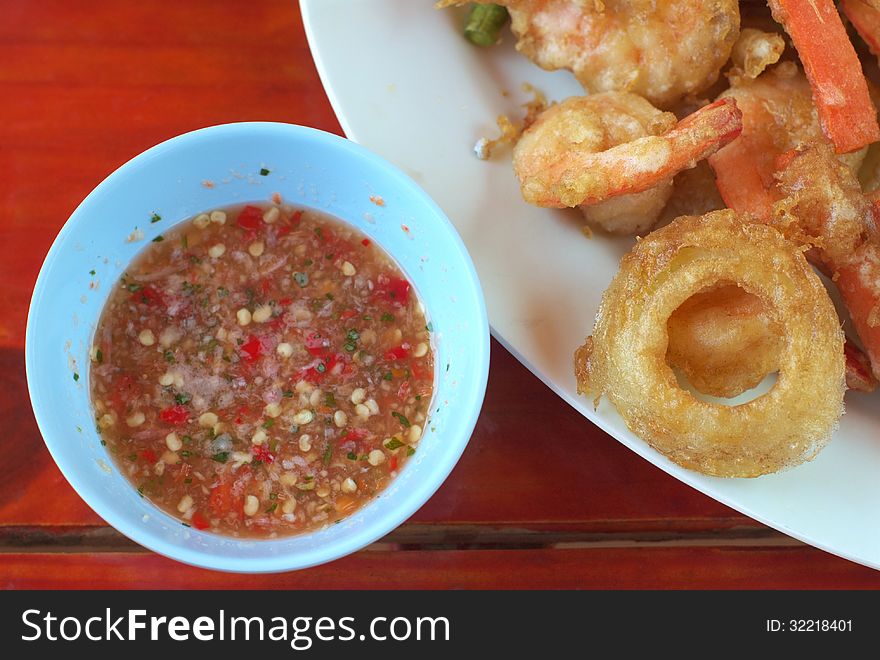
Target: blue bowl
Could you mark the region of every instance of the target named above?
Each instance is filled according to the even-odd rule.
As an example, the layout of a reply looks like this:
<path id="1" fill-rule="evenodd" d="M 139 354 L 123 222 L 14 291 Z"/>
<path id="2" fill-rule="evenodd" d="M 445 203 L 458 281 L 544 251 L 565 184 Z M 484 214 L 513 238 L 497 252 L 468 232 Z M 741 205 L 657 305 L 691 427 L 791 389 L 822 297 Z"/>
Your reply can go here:
<path id="1" fill-rule="evenodd" d="M 81 203 L 59 233 L 42 266 L 30 306 L 26 340 L 26 369 L 31 402 L 47 447 L 67 480 L 92 509 L 120 532 L 149 549 L 188 564 L 225 571 L 272 572 L 304 568 L 345 556 L 380 538 L 412 515 L 441 485 L 464 450 L 478 417 L 488 377 L 489 335 L 484 301 L 475 269 L 458 234 L 438 206 L 409 178 L 384 160 L 352 142 L 318 130 L 280 123 L 237 123 L 198 130 L 161 143 L 117 169 Z M 380 496 L 344 521 L 318 532 L 272 540 L 234 539 L 187 528 L 138 495 L 108 455 L 98 435 L 89 396 L 89 351 L 98 318 L 111 290 L 132 260 L 153 237 L 203 210 L 268 198 L 276 191 L 290 204 L 327 212 L 353 224 L 391 254 L 414 285 L 432 323 L 436 356 L 435 394 L 431 417 L 415 456 Z M 136 228 L 143 232 L 143 240 L 127 242 Z M 383 207 L 370 201 L 371 194 L 383 197 Z M 162 216 L 162 222 L 150 223 L 154 211 Z"/>

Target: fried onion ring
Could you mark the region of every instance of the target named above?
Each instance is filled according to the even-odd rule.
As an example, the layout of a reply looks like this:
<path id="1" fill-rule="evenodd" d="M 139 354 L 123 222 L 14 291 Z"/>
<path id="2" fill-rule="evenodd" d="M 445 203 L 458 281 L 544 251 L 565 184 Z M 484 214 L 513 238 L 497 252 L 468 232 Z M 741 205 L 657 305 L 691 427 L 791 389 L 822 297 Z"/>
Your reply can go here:
<path id="1" fill-rule="evenodd" d="M 683 217 L 644 238 L 622 259 L 620 269 L 603 297 L 592 336 L 574 355 L 579 392 L 593 394 L 597 403 L 603 395 L 614 405 L 631 431 L 679 465 L 710 475 L 730 477 L 754 477 L 792 467 L 813 458 L 827 442 L 843 411 L 844 379 L 844 339 L 835 310 L 822 284 L 805 259 L 801 250 L 770 226 L 751 223 L 728 210 Z M 778 380 L 768 392 L 742 405 L 730 406 L 702 401 L 680 387 L 666 360 L 669 318 L 690 296 L 723 283 L 733 283 L 762 301 L 772 322 L 781 326 L 783 349 L 779 355 Z"/>

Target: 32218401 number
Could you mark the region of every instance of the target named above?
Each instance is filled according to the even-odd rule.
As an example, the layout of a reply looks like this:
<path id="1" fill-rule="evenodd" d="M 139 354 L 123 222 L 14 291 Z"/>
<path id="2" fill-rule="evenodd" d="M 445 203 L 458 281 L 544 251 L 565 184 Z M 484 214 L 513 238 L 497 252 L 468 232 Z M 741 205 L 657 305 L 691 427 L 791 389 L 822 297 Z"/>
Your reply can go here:
<path id="1" fill-rule="evenodd" d="M 766 622 L 766 632 L 852 632 L 852 620 L 838 619 L 839 620 L 816 619 L 791 619 L 787 621 L 776 619 L 768 619 Z"/>

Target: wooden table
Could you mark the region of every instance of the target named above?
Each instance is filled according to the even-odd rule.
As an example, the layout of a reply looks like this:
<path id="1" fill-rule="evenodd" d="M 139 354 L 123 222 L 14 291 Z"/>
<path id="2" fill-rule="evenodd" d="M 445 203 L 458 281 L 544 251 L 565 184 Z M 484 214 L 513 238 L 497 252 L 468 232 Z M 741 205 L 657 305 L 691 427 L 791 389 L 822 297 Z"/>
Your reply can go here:
<path id="1" fill-rule="evenodd" d="M 107 526 L 69 487 L 46 451 L 32 415 L 25 384 L 23 348 L 27 306 L 42 259 L 68 215 L 98 182 L 130 157 L 171 136 L 208 125 L 243 120 L 275 120 L 341 132 L 315 71 L 296 4 L 287 0 L 221 0 L 146 2 L 95 0 L 0 1 L 0 283 L 0 585 L 7 588 L 81 587 L 144 588 L 596 587 L 609 588 L 855 588 L 880 586 L 880 574 L 791 540 L 684 486 L 624 448 L 569 408 L 494 341 L 486 404 L 468 449 L 447 482 L 412 519 L 377 544 L 332 564 L 284 575 L 238 576 L 191 568 L 146 551 Z"/>

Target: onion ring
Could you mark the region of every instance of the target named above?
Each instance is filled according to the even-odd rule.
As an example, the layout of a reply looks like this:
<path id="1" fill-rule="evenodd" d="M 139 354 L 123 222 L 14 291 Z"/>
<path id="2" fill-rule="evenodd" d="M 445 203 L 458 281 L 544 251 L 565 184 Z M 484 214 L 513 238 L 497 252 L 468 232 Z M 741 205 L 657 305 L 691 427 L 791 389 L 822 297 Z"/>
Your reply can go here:
<path id="1" fill-rule="evenodd" d="M 620 269 L 603 297 L 592 336 L 574 355 L 579 392 L 593 394 L 597 405 L 603 395 L 614 405 L 631 431 L 679 465 L 711 475 L 730 477 L 754 477 L 792 467 L 813 458 L 825 446 L 843 411 L 844 379 L 844 339 L 834 307 L 817 275 L 813 272 L 800 249 L 770 226 L 749 223 L 728 209 L 701 216 L 685 216 L 644 238 L 622 259 Z M 770 319 L 782 328 L 783 349 L 779 356 L 779 376 L 774 386 L 765 394 L 745 404 L 729 406 L 699 400 L 679 386 L 666 360 L 669 317 L 686 299 L 708 288 L 731 282 L 763 301 Z"/>

